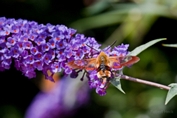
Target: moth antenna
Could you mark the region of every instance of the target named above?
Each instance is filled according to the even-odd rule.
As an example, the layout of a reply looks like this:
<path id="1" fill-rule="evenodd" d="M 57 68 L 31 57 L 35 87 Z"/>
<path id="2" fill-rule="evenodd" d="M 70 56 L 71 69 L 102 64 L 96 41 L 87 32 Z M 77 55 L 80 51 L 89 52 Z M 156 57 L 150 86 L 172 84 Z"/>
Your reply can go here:
<path id="1" fill-rule="evenodd" d="M 100 51 L 86 44 L 86 45 L 92 49 L 96 50 L 94 51 L 100 52 Z"/>
<path id="2" fill-rule="evenodd" d="M 117 41 L 116 40 L 105 50 L 107 50 L 113 47 L 113 45 L 115 45 Z"/>
<path id="3" fill-rule="evenodd" d="M 110 48 L 114 45 L 115 45 L 117 41 L 115 40 L 110 46 L 107 50 Z M 100 51 L 86 44 L 86 45 L 92 49 L 93 49 L 98 52 L 100 52 Z"/>
<path id="4" fill-rule="evenodd" d="M 111 47 L 116 44 L 117 41 L 116 40 L 109 46 Z"/>

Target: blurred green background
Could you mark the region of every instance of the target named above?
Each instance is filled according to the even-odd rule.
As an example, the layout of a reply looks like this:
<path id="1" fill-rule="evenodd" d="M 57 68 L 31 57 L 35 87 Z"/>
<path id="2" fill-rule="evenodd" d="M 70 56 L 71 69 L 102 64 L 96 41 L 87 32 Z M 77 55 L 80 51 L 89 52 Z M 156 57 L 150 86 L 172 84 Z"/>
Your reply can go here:
<path id="1" fill-rule="evenodd" d="M 0 0 L 0 17 L 14 18 L 16 19 L 20 18 L 32 21 L 36 21 L 40 24 L 50 23 L 55 25 L 58 24 L 62 24 L 77 29 L 79 33 L 82 33 L 90 37 L 95 37 L 97 41 L 105 46 L 108 45 L 117 40 L 117 45 L 121 43 L 126 43 L 130 44 L 129 51 L 133 50 L 137 46 L 154 39 L 161 38 L 167 38 L 167 40 L 154 45 L 139 55 L 141 61 L 129 68 L 124 69 L 124 74 L 135 77 L 163 84 L 168 85 L 177 81 L 176 75 L 177 69 L 177 48 L 162 47 L 162 43 L 171 43 L 169 44 L 177 43 L 177 30 L 175 30 L 177 26 L 177 0 L 76 0 L 8 0 Z M 88 118 L 92 117 L 97 118 L 177 118 L 177 97 L 175 97 L 166 105 L 164 105 L 167 91 L 161 89 L 124 80 L 121 80 L 122 87 L 126 94 L 122 93 L 112 86 L 107 89 L 107 95 L 102 97 L 96 94 L 94 90 L 91 93 L 91 99 L 89 104 L 80 109 L 74 117 L 81 118 L 81 117 Z M 34 97 L 39 91 L 38 87 L 34 84 L 33 80 L 30 80 L 23 76 L 12 67 L 11 69 L 1 73 L 0 92 L 1 90 L 0 103 L 0 118 L 22 118 L 24 115 L 26 110 Z"/>

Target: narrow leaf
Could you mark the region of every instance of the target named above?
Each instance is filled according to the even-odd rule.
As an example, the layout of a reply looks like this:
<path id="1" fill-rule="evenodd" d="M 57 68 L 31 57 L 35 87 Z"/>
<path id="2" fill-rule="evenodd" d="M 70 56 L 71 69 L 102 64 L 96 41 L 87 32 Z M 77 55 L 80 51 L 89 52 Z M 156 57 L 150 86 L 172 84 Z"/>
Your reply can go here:
<path id="1" fill-rule="evenodd" d="M 172 47 L 177 48 L 177 44 L 162 44 L 163 46 L 168 47 Z"/>
<path id="2" fill-rule="evenodd" d="M 121 85 L 120 81 L 120 77 L 119 76 L 115 78 L 110 80 L 110 83 L 113 85 L 119 90 L 123 93 L 125 94 L 125 93 L 122 88 Z"/>
<path id="3" fill-rule="evenodd" d="M 76 29 L 78 30 L 76 31 L 82 32 L 89 29 L 101 27 L 110 25 L 120 23 L 124 21 L 126 16 L 124 12 L 123 13 L 121 12 L 116 12 L 113 11 L 109 12 L 103 13 L 99 15 L 96 15 L 89 17 L 78 20 L 72 23 L 71 23 L 70 27 L 72 27 Z"/>
<path id="4" fill-rule="evenodd" d="M 173 83 L 169 85 L 171 87 L 167 94 L 167 95 L 165 102 L 165 106 L 176 94 L 177 96 L 177 83 Z"/>
<path id="5" fill-rule="evenodd" d="M 111 5 L 107 3 L 109 2 L 104 0 L 100 0 L 98 1 L 97 1 L 92 5 L 88 7 L 85 8 L 83 12 L 84 14 L 88 15 L 92 15 L 97 14 L 103 11 L 109 7 Z"/>
<path id="6" fill-rule="evenodd" d="M 149 42 L 140 46 L 139 46 L 132 51 L 131 51 L 129 55 L 135 56 L 139 54 L 146 49 L 158 42 L 163 41 L 161 40 L 166 40 L 166 38 L 162 38 L 160 39 L 156 39 Z"/>

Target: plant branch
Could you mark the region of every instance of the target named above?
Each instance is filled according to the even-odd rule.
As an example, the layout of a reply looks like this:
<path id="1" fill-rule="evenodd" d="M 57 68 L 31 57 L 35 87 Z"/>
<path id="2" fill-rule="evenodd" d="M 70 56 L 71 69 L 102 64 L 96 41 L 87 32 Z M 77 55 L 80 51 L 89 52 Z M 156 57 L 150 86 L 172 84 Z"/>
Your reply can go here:
<path id="1" fill-rule="evenodd" d="M 170 87 L 165 85 L 160 84 L 153 82 L 151 82 L 149 81 L 136 78 L 125 75 L 120 75 L 121 77 L 121 79 L 123 79 L 136 82 L 148 85 L 157 87 L 162 89 L 169 90 L 170 90 Z"/>

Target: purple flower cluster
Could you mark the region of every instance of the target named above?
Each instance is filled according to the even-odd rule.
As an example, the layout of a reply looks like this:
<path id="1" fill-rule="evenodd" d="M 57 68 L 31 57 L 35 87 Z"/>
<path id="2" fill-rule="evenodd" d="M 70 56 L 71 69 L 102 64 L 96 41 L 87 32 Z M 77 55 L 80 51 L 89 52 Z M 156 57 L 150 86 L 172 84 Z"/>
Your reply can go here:
<path id="1" fill-rule="evenodd" d="M 50 91 L 46 93 L 42 92 L 38 94 L 37 95 L 27 110 L 25 116 L 25 118 L 62 118 L 71 117 L 76 114 L 79 110 L 81 108 L 89 102 L 89 88 L 86 82 L 87 81 L 81 82 L 78 80 L 71 79 L 68 75 L 67 77 L 62 78 L 60 81 L 56 82 L 56 86 Z"/>
<path id="2" fill-rule="evenodd" d="M 71 74 L 72 70 L 66 66 L 66 63 L 71 60 L 75 60 L 82 59 L 87 52 L 87 55 L 90 51 L 90 48 L 85 45 L 87 44 L 96 48 L 100 46 L 94 39 L 89 37 L 87 39 L 84 35 L 80 34 L 76 34 L 76 30 L 71 28 L 67 28 L 66 26 L 62 25 L 56 25 L 56 26 L 49 24 L 45 25 L 41 24 L 40 25 L 36 22 L 19 19 L 18 20 L 12 19 L 6 19 L 5 17 L 1 17 L 0 20 L 0 71 L 11 68 L 10 67 L 13 60 L 15 64 L 15 67 L 19 70 L 26 76 L 29 78 L 34 78 L 36 75 L 35 70 L 42 71 L 46 78 L 53 81 L 52 77 L 54 73 L 59 72 L 63 69 L 66 74 Z M 52 74 L 50 75 L 46 74 L 49 70 Z"/>
<path id="3" fill-rule="evenodd" d="M 34 78 L 36 75 L 35 70 L 42 71 L 46 78 L 54 82 L 53 77 L 52 77 L 54 73 L 59 72 L 63 70 L 67 74 L 71 74 L 71 77 L 77 77 L 79 72 L 83 68 L 76 70 L 72 68 L 67 65 L 68 62 L 75 61 L 92 58 L 96 58 L 100 53 L 101 49 L 99 49 L 101 45 L 97 43 L 95 39 L 91 37 L 86 37 L 82 34 L 78 34 L 75 29 L 69 28 L 63 25 L 39 24 L 37 22 L 24 20 L 20 19 L 17 20 L 13 19 L 7 19 L 4 17 L 0 17 L 0 71 L 10 68 L 12 62 L 14 62 L 16 69 L 20 71 L 29 78 Z M 91 88 L 96 88 L 96 92 L 101 95 L 105 95 L 106 91 L 102 84 L 100 79 L 96 75 L 97 73 L 95 69 L 94 71 L 87 72 L 87 76 L 89 79 L 89 84 Z M 123 45 L 115 47 L 112 50 L 109 46 L 102 50 L 104 52 L 109 56 L 123 56 L 127 55 L 127 51 L 128 45 Z M 85 63 L 77 63 L 76 65 L 79 67 L 83 67 Z M 48 75 L 49 70 L 52 74 Z M 82 80 L 84 76 L 80 79 Z"/>

